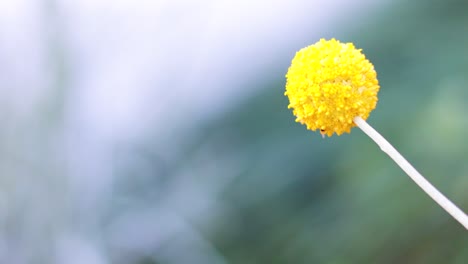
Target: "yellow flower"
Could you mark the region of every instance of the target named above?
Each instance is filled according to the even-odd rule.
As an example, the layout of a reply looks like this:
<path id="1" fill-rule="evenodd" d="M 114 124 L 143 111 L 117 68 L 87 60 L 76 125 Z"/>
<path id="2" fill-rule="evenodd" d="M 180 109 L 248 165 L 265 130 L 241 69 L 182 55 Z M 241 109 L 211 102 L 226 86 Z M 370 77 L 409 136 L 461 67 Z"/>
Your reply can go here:
<path id="1" fill-rule="evenodd" d="M 286 90 L 285 94 L 289 99 L 290 103 L 287 108 L 293 108 L 293 114 L 297 117 L 295 121 L 306 125 L 308 129 L 313 130 L 320 129 L 321 133 L 331 136 L 336 132 L 338 136 L 344 132 L 349 133 L 351 128 L 355 126 L 352 118 L 359 116 L 365 120 L 376 106 L 379 87 L 377 75 L 371 62 L 366 59 L 360 49 L 356 49 L 352 43 L 341 43 L 335 39 L 327 40 L 321 39 L 320 41 L 297 52 L 286 75 Z"/>

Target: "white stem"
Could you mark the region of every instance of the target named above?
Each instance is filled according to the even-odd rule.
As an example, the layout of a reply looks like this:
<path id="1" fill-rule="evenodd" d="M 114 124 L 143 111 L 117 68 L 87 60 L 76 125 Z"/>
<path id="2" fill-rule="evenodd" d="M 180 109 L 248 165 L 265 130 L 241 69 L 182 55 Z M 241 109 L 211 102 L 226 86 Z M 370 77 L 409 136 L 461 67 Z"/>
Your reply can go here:
<path id="1" fill-rule="evenodd" d="M 382 151 L 388 154 L 408 175 L 408 176 L 434 200 L 468 230 L 468 216 L 453 203 L 448 199 L 429 182 L 394 148 L 389 142 L 374 129 L 364 120 L 359 116 L 354 118 L 354 123 L 373 140 L 375 141 Z"/>

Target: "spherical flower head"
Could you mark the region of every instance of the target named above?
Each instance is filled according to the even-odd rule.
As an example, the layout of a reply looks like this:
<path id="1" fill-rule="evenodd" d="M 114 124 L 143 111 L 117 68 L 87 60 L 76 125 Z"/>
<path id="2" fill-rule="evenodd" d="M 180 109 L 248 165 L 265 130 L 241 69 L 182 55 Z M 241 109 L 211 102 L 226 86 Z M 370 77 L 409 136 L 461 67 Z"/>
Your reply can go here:
<path id="1" fill-rule="evenodd" d="M 345 132 L 349 133 L 354 124 L 353 119 L 358 116 L 366 120 L 372 110 L 376 107 L 379 88 L 376 72 L 372 63 L 365 58 L 360 49 L 356 49 L 352 43 L 341 43 L 334 39 L 329 40 L 321 39 L 320 41 L 297 52 L 286 75 L 286 90 L 285 94 L 289 99 L 290 103 L 287 108 L 293 108 L 293 114 L 297 117 L 296 121 L 306 125 L 309 130 L 320 130 L 323 135 L 331 136 L 335 133 L 339 135 Z"/>

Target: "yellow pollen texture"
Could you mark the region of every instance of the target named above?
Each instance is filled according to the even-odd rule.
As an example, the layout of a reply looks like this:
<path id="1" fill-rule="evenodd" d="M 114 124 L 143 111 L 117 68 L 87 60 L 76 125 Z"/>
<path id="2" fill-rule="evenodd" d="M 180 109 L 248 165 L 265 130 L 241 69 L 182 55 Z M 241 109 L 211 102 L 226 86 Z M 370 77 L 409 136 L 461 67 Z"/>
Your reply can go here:
<path id="1" fill-rule="evenodd" d="M 349 133 L 354 124 L 353 118 L 359 116 L 366 120 L 372 110 L 376 107 L 379 88 L 376 72 L 371 62 L 365 58 L 360 49 L 356 49 L 352 43 L 342 43 L 334 39 L 328 40 L 322 39 L 318 42 L 298 51 L 293 59 L 286 75 L 286 90 L 285 94 L 289 99 L 288 108 L 293 109 L 293 114 L 297 117 L 295 121 L 306 125 L 308 129 L 314 131 L 318 129 L 324 134 L 331 136 L 335 133 L 339 135 L 345 132 Z"/>

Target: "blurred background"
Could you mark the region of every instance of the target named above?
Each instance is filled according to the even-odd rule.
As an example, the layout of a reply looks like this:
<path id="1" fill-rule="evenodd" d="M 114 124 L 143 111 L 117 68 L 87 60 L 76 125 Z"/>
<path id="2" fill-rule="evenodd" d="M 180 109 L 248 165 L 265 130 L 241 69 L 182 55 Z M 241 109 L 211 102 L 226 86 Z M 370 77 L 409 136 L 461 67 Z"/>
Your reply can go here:
<path id="1" fill-rule="evenodd" d="M 324 139 L 295 122 L 284 93 L 285 74 L 296 51 L 323 38 L 336 38 L 344 42 L 353 42 L 375 65 L 381 86 L 378 105 L 367 121 L 385 136 L 436 186 L 466 212 L 468 208 L 468 105 L 468 1 L 396 1 L 294 0 L 286 1 L 80 0 L 1 0 L 0 5 L 0 244 L 0 263 L 105 264 L 244 263 L 468 263 L 468 236 L 464 229 L 424 193 L 368 138 L 356 128 L 349 134 Z"/>

